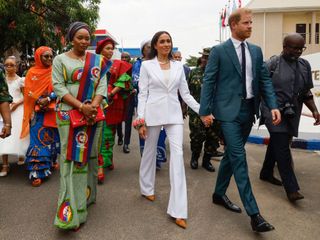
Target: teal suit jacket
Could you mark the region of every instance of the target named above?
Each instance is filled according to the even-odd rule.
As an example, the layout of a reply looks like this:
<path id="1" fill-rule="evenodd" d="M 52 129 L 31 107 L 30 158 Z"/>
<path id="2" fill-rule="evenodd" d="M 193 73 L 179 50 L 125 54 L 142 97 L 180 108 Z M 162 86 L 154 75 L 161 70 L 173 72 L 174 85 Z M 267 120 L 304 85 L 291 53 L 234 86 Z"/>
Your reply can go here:
<path id="1" fill-rule="evenodd" d="M 199 115 L 202 116 L 210 115 L 212 113 L 217 120 L 224 121 L 231 121 L 235 120 L 239 113 L 242 100 L 242 91 L 241 68 L 240 63 L 238 59 L 237 54 L 231 39 L 230 39 L 225 42 L 212 48 L 206 68 L 204 76 L 201 94 L 200 108 Z M 261 96 L 262 96 L 270 110 L 277 108 L 276 99 L 271 79 L 270 79 L 268 70 L 263 60 L 261 48 L 255 45 L 248 43 L 248 47 L 252 61 L 252 66 L 253 80 L 252 84 L 254 97 L 254 112 L 258 119 L 259 116 L 259 108 Z"/>

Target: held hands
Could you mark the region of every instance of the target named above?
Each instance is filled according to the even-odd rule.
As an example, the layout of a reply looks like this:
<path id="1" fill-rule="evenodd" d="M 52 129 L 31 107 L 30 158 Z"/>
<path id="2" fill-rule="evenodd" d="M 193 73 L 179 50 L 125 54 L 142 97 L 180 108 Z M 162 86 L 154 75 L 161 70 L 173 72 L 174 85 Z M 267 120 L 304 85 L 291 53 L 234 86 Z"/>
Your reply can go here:
<path id="1" fill-rule="evenodd" d="M 279 110 L 277 109 L 272 109 L 271 111 L 272 117 L 272 121 L 273 125 L 277 125 L 280 124 L 281 120 L 281 114 Z"/>
<path id="2" fill-rule="evenodd" d="M 13 112 L 16 110 L 19 105 L 18 103 L 12 102 L 10 105 L 10 111 Z"/>
<path id="3" fill-rule="evenodd" d="M 141 126 L 138 131 L 139 135 L 140 138 L 145 140 L 147 137 L 147 130 L 146 126 Z"/>
<path id="4" fill-rule="evenodd" d="M 0 137 L 3 138 L 9 137 L 11 134 L 11 126 L 7 126 L 5 125 L 2 129 L 1 134 L 0 132 Z"/>
<path id="5" fill-rule="evenodd" d="M 201 119 L 205 127 L 210 127 L 212 124 L 215 118 L 214 117 L 211 113 L 210 115 L 204 116 L 200 116 Z"/>
<path id="6" fill-rule="evenodd" d="M 92 104 L 93 103 L 86 103 L 82 105 L 81 110 L 81 111 L 84 115 L 89 126 L 90 125 L 94 125 L 97 113 L 97 106 Z"/>
<path id="7" fill-rule="evenodd" d="M 41 110 L 46 110 L 50 102 L 49 101 L 47 97 L 45 97 L 40 99 L 39 98 L 38 103 L 39 105 Z"/>
<path id="8" fill-rule="evenodd" d="M 316 111 L 312 113 L 315 120 L 314 125 L 314 126 L 319 125 L 320 125 L 320 115 L 318 111 Z"/>

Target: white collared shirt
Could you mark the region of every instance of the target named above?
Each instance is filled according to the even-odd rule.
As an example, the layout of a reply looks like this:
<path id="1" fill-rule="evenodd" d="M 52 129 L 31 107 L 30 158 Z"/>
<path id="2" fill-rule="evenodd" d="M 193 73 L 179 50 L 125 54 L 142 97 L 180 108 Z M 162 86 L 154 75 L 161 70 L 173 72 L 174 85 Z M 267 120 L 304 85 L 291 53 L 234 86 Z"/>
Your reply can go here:
<path id="1" fill-rule="evenodd" d="M 253 75 L 252 70 L 252 61 L 251 56 L 249 51 L 248 46 L 246 41 L 244 41 L 245 45 L 246 67 L 246 85 L 247 99 L 253 98 L 254 96 L 252 86 Z M 238 57 L 239 63 L 240 61 L 240 66 L 242 66 L 242 59 L 241 44 L 242 42 L 238 40 L 231 37 L 231 40 L 235 48 Z"/>

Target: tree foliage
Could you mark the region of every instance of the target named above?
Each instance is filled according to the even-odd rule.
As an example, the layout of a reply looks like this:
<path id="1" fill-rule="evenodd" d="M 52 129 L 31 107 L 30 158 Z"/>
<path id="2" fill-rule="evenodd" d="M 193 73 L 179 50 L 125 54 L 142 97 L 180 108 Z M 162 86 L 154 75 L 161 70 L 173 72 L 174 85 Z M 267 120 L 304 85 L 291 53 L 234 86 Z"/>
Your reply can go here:
<path id="1" fill-rule="evenodd" d="M 193 56 L 188 56 L 190 57 L 186 59 L 186 64 L 190 67 L 194 66 L 195 68 L 197 65 L 197 64 L 199 57 Z"/>
<path id="2" fill-rule="evenodd" d="M 25 52 L 27 48 L 36 48 L 42 45 L 47 45 L 57 50 L 61 50 L 63 46 L 65 34 L 70 23 L 76 21 L 81 21 L 86 22 L 93 30 L 96 27 L 99 16 L 99 8 L 100 0 L 15 0 L 0 0 L 0 37 L 1 41 L 0 48 L 0 56 L 3 56 L 3 53 L 11 47 L 15 48 L 22 52 Z"/>

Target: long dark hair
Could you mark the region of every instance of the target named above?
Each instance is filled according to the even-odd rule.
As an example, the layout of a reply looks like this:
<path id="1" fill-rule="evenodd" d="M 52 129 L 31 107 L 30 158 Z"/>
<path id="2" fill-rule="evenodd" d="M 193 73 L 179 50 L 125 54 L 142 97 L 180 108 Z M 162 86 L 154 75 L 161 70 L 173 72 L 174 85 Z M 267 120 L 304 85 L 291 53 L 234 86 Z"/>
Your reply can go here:
<path id="1" fill-rule="evenodd" d="M 156 43 L 158 42 L 159 38 L 162 34 L 167 34 L 169 37 L 171 41 L 171 50 L 168 56 L 169 59 L 173 59 L 172 48 L 173 50 L 173 44 L 171 35 L 166 31 L 160 31 L 156 33 L 155 33 L 151 41 L 151 49 L 149 55 L 149 59 L 151 59 L 155 58 L 158 54 L 157 50 L 155 48 Z"/>

